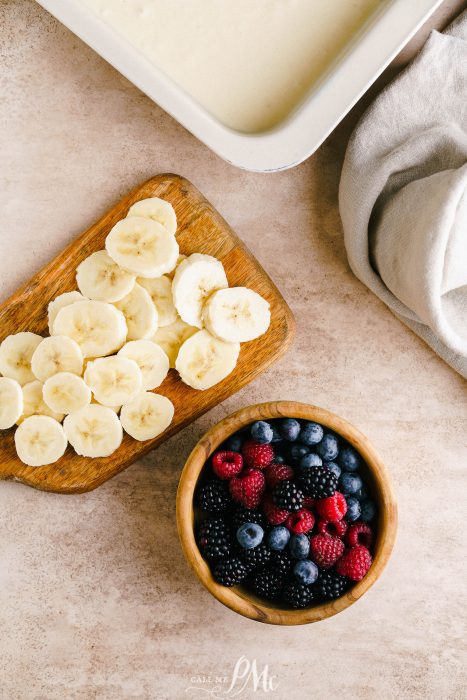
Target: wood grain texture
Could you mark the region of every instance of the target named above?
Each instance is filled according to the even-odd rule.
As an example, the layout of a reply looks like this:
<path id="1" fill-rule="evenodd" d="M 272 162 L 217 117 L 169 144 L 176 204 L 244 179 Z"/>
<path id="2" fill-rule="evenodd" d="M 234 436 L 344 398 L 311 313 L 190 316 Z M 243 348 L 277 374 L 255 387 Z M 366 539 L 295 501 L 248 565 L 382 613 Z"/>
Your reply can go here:
<path id="1" fill-rule="evenodd" d="M 246 407 L 227 417 L 207 432 L 194 448 L 186 463 L 180 479 L 177 495 L 177 525 L 182 548 L 189 564 L 201 582 L 215 598 L 234 611 L 255 621 L 278 625 L 295 625 L 316 622 L 337 614 L 357 601 L 379 578 L 392 552 L 397 528 L 397 506 L 388 473 L 383 463 L 367 438 L 347 421 L 324 409 L 311 405 L 289 401 L 278 401 L 265 403 Z M 283 609 L 271 602 L 267 603 L 240 586 L 229 588 L 219 585 L 213 578 L 208 564 L 201 555 L 196 543 L 194 532 L 199 515 L 193 501 L 195 490 L 206 461 L 213 452 L 229 435 L 256 420 L 265 420 L 281 417 L 294 417 L 318 422 L 339 434 L 357 449 L 364 461 L 361 470 L 371 493 L 379 508 L 373 563 L 366 576 L 339 599 L 302 610 Z"/>
<path id="2" fill-rule="evenodd" d="M 178 221 L 177 239 L 182 253 L 187 255 L 198 252 L 214 255 L 224 264 L 230 285 L 246 285 L 263 295 L 271 304 L 271 324 L 266 334 L 253 342 L 242 344 L 238 363 L 233 373 L 220 383 L 207 391 L 199 392 L 183 384 L 174 370 L 170 371 L 168 377 L 156 391 L 170 398 L 175 406 L 174 421 L 167 431 L 153 440 L 138 443 L 126 434 L 120 448 L 108 458 L 91 459 L 78 456 L 70 446 L 64 456 L 55 464 L 36 468 L 25 466 L 16 456 L 13 429 L 2 432 L 0 450 L 0 479 L 14 479 L 39 489 L 64 493 L 77 493 L 91 490 L 110 478 L 251 381 L 286 351 L 294 336 L 294 321 L 292 313 L 278 290 L 263 269 L 220 215 L 191 183 L 177 175 L 163 174 L 153 178 L 131 192 L 12 296 L 0 306 L 1 341 L 10 334 L 28 330 L 47 336 L 47 304 L 58 295 L 76 288 L 75 273 L 77 265 L 90 254 L 104 247 L 105 238 L 114 224 L 126 215 L 129 207 L 135 202 L 146 197 L 159 196 L 171 202 L 175 209 Z"/>

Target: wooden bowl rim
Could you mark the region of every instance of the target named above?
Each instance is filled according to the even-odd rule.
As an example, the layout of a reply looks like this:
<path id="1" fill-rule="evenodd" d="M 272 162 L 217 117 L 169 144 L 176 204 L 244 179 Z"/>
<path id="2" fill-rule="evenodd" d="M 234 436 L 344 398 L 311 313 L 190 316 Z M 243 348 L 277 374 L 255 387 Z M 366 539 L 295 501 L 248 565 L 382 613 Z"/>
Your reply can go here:
<path id="1" fill-rule="evenodd" d="M 389 474 L 380 457 L 366 437 L 349 422 L 326 409 L 309 404 L 290 401 L 274 401 L 247 406 L 226 417 L 207 431 L 194 448 L 187 460 L 180 478 L 176 501 L 176 517 L 181 546 L 187 561 L 205 588 L 220 602 L 237 613 L 256 621 L 279 625 L 292 625 L 312 623 L 332 616 L 344 610 L 357 601 L 379 578 L 389 559 L 394 545 L 397 528 L 397 506 Z M 261 602 L 252 595 L 251 600 L 244 591 L 222 586 L 213 579 L 208 565 L 202 556 L 197 546 L 194 533 L 194 521 L 193 498 L 198 479 L 208 457 L 226 438 L 241 428 L 256 420 L 291 417 L 319 422 L 339 434 L 358 450 L 372 474 L 378 494 L 379 515 L 378 534 L 372 566 L 365 578 L 339 599 L 318 605 L 312 608 L 296 610 L 280 609 Z"/>

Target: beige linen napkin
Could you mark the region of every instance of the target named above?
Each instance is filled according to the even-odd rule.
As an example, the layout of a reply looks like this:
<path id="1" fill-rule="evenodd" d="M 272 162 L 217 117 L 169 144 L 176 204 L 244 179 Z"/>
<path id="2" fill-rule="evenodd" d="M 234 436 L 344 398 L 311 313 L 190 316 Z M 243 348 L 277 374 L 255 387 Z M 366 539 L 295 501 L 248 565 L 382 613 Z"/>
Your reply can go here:
<path id="1" fill-rule="evenodd" d="M 383 300 L 398 317 L 420 336 L 447 362 L 461 374 L 467 378 L 467 11 L 442 34 L 433 31 L 419 56 L 378 97 L 362 118 L 349 142 L 340 183 L 339 202 L 349 263 L 355 275 Z"/>

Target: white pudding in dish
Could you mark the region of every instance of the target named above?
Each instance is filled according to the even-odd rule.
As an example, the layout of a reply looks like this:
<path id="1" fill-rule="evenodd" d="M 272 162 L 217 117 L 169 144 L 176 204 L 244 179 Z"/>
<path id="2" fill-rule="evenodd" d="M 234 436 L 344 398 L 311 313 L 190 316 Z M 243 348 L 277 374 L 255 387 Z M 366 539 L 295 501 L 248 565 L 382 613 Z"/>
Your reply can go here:
<path id="1" fill-rule="evenodd" d="M 80 0 L 196 100 L 223 124 L 238 131 L 256 133 L 270 129 L 285 119 L 326 72 L 369 18 L 387 0 Z"/>

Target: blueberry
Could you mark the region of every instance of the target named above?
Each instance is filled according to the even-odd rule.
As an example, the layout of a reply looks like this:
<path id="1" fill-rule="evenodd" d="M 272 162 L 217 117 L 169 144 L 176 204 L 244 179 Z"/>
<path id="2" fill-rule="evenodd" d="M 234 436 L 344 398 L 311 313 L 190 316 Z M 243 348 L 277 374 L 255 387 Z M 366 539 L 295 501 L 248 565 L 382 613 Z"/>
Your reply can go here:
<path id="1" fill-rule="evenodd" d="M 361 501 L 366 499 L 368 496 L 368 492 L 364 484 L 362 486 L 356 493 L 352 494 L 356 498 Z"/>
<path id="2" fill-rule="evenodd" d="M 274 462 L 280 464 L 286 463 L 284 462 L 286 461 L 285 459 L 282 455 L 276 454 L 274 458 Z"/>
<path id="3" fill-rule="evenodd" d="M 269 533 L 267 538 L 267 542 L 269 546 L 272 550 L 279 551 L 283 550 L 287 545 L 289 541 L 290 537 L 290 531 L 286 527 L 282 526 L 275 526 Z"/>
<path id="4" fill-rule="evenodd" d="M 289 546 L 290 551 L 293 558 L 300 560 L 304 559 L 308 556 L 310 548 L 310 543 L 308 537 L 304 534 L 299 534 L 297 535 L 292 535 L 290 539 Z"/>
<path id="5" fill-rule="evenodd" d="M 360 458 L 358 454 L 352 447 L 348 446 L 344 446 L 340 451 L 338 461 L 341 467 L 347 471 L 356 471 L 360 465 Z"/>
<path id="6" fill-rule="evenodd" d="M 325 466 L 327 466 L 329 470 L 333 472 L 337 477 L 338 479 L 340 476 L 342 471 L 339 465 L 335 462 L 331 461 L 332 462 L 325 462 Z"/>
<path id="7" fill-rule="evenodd" d="M 317 423 L 313 422 L 306 422 L 303 426 L 301 430 L 300 437 L 301 441 L 306 445 L 310 446 L 318 444 L 322 440 L 324 433 L 322 426 Z"/>
<path id="8" fill-rule="evenodd" d="M 376 506 L 374 502 L 370 499 L 366 499 L 361 502 L 361 518 L 364 522 L 368 522 L 374 519 L 376 515 Z"/>
<path id="9" fill-rule="evenodd" d="M 326 433 L 323 438 L 321 442 L 317 445 L 316 450 L 322 459 L 326 461 L 330 461 L 334 460 L 337 456 L 339 452 L 339 447 L 337 438 L 333 435 L 329 433 Z"/>
<path id="10" fill-rule="evenodd" d="M 352 522 L 357 521 L 361 514 L 361 508 L 360 503 L 355 497 L 349 496 L 346 499 L 347 507 L 347 511 L 345 517 L 346 521 Z"/>
<path id="11" fill-rule="evenodd" d="M 278 429 L 275 425 L 271 425 L 272 433 L 273 431 L 273 436 L 271 442 L 273 443 L 277 443 L 282 441 L 282 437 Z"/>
<path id="12" fill-rule="evenodd" d="M 255 523 L 245 523 L 239 527 L 236 534 L 237 540 L 242 548 L 247 549 L 252 549 L 257 546 L 262 542 L 264 534 L 263 528 L 259 525 Z"/>
<path id="13" fill-rule="evenodd" d="M 300 461 L 300 467 L 308 468 L 311 467 L 322 466 L 323 463 L 321 458 L 317 454 L 313 453 L 309 453 L 303 457 Z"/>
<path id="14" fill-rule="evenodd" d="M 250 430 L 252 439 L 261 444 L 267 444 L 271 443 L 274 434 L 272 428 L 268 422 L 262 421 L 255 421 L 251 426 Z"/>
<path id="15" fill-rule="evenodd" d="M 301 443 L 296 443 L 291 446 L 290 450 L 290 454 L 293 460 L 298 461 L 303 457 L 309 453 L 309 448 Z"/>
<path id="16" fill-rule="evenodd" d="M 295 419 L 291 418 L 287 418 L 280 421 L 279 428 L 280 433 L 282 437 L 286 440 L 290 442 L 296 441 L 300 433 L 301 428 L 300 423 Z"/>
<path id="17" fill-rule="evenodd" d="M 318 568 L 315 563 L 309 560 L 299 560 L 294 566 L 293 571 L 296 579 L 301 583 L 307 585 L 311 585 L 317 580 L 319 572 Z"/>
<path id="18" fill-rule="evenodd" d="M 345 495 L 352 495 L 356 494 L 363 485 L 361 477 L 357 474 L 350 472 L 344 471 L 341 475 L 339 481 L 339 490 Z"/>
<path id="19" fill-rule="evenodd" d="M 242 436 L 238 434 L 234 434 L 228 438 L 225 442 L 225 449 L 229 451 L 240 452 L 243 442 Z"/>

